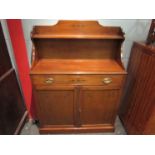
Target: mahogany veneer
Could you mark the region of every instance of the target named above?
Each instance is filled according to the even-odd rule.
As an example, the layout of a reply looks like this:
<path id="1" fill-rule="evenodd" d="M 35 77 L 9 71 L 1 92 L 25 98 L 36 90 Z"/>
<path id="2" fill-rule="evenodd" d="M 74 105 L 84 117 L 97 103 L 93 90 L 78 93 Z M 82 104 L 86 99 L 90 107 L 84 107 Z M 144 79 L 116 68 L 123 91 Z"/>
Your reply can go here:
<path id="1" fill-rule="evenodd" d="M 37 116 L 39 123 L 39 128 L 41 133 L 68 133 L 91 132 L 103 132 L 114 131 L 114 123 L 119 105 L 119 101 L 124 80 L 126 73 L 122 64 L 120 56 L 122 41 L 123 43 L 124 37 L 121 28 L 117 27 L 103 27 L 95 21 L 60 21 L 55 26 L 36 26 L 34 27 L 31 35 L 33 43 L 31 76 L 33 86 L 33 90 L 36 102 Z"/>
<path id="2" fill-rule="evenodd" d="M 54 60 L 45 59 L 41 59 L 34 67 L 34 68 L 31 73 L 33 73 L 33 70 L 35 70 L 34 74 L 71 74 L 87 73 L 92 74 L 98 74 L 102 73 L 102 74 L 106 73 L 107 74 L 113 74 L 114 72 L 120 74 L 125 71 L 123 69 L 115 60 L 107 60 L 109 59 L 103 60 L 90 60 L 86 59 L 82 60 L 78 59 L 70 60 L 52 59 Z"/>

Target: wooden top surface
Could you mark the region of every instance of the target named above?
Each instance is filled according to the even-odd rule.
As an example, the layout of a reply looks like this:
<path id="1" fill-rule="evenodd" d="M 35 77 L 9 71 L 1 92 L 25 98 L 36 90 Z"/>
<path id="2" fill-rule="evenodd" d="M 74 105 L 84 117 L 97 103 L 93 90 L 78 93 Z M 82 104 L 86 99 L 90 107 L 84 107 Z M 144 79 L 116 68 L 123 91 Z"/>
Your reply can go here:
<path id="1" fill-rule="evenodd" d="M 102 26 L 96 21 L 71 21 L 68 20 L 64 21 L 59 21 L 56 25 L 46 26 L 34 26 L 31 36 L 34 39 L 39 39 L 43 38 L 47 39 L 54 38 L 59 38 L 68 39 L 72 38 L 77 39 L 99 39 L 124 39 L 124 34 L 121 29 L 120 27 L 116 27 Z"/>
<path id="2" fill-rule="evenodd" d="M 32 74 L 126 74 L 125 70 L 114 60 L 109 59 L 99 60 L 76 60 L 70 59 L 72 60 L 60 59 L 40 59 L 37 64 L 32 68 L 31 73 Z"/>

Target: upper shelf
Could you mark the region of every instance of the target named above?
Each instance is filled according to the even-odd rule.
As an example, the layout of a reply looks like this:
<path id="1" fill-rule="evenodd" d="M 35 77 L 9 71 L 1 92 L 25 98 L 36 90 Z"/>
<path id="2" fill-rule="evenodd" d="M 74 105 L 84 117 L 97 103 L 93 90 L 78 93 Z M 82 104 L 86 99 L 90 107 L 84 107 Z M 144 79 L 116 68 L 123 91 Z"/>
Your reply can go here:
<path id="1" fill-rule="evenodd" d="M 124 39 L 124 33 L 123 33 L 121 28 L 119 27 L 108 27 L 102 26 L 96 21 L 59 21 L 56 25 L 52 26 L 34 26 L 33 30 L 31 34 L 31 38 L 34 39 Z"/>

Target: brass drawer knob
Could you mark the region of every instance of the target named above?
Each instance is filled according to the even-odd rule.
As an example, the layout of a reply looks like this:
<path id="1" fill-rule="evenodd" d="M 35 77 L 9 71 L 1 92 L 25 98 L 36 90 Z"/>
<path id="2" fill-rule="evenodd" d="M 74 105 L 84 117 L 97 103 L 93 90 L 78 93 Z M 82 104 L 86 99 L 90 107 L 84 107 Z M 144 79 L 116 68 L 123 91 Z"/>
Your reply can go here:
<path id="1" fill-rule="evenodd" d="M 102 82 L 105 84 L 110 84 L 112 82 L 112 78 L 103 78 Z"/>
<path id="2" fill-rule="evenodd" d="M 49 78 L 44 81 L 46 82 L 44 83 L 49 84 L 53 83 L 54 79 L 53 78 Z"/>

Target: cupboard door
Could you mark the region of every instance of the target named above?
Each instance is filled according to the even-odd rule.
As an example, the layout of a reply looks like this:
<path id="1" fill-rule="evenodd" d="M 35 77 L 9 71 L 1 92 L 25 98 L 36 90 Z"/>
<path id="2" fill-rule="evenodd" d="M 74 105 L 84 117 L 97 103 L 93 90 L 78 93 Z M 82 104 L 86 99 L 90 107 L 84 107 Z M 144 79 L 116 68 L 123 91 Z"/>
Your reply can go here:
<path id="1" fill-rule="evenodd" d="M 84 87 L 82 88 L 81 97 L 81 123 L 84 125 L 107 124 L 113 124 L 115 120 L 117 110 L 118 106 L 118 102 L 120 91 L 116 89 L 106 89 L 101 86 L 96 87 L 90 86 L 92 87 Z"/>
<path id="2" fill-rule="evenodd" d="M 37 111 L 37 116 L 39 120 L 40 124 L 40 126 L 49 125 L 73 125 L 74 123 L 74 97 L 75 91 L 74 93 L 74 88 L 69 88 L 65 87 L 67 88 L 56 88 L 40 90 L 35 90 L 36 107 Z"/>

